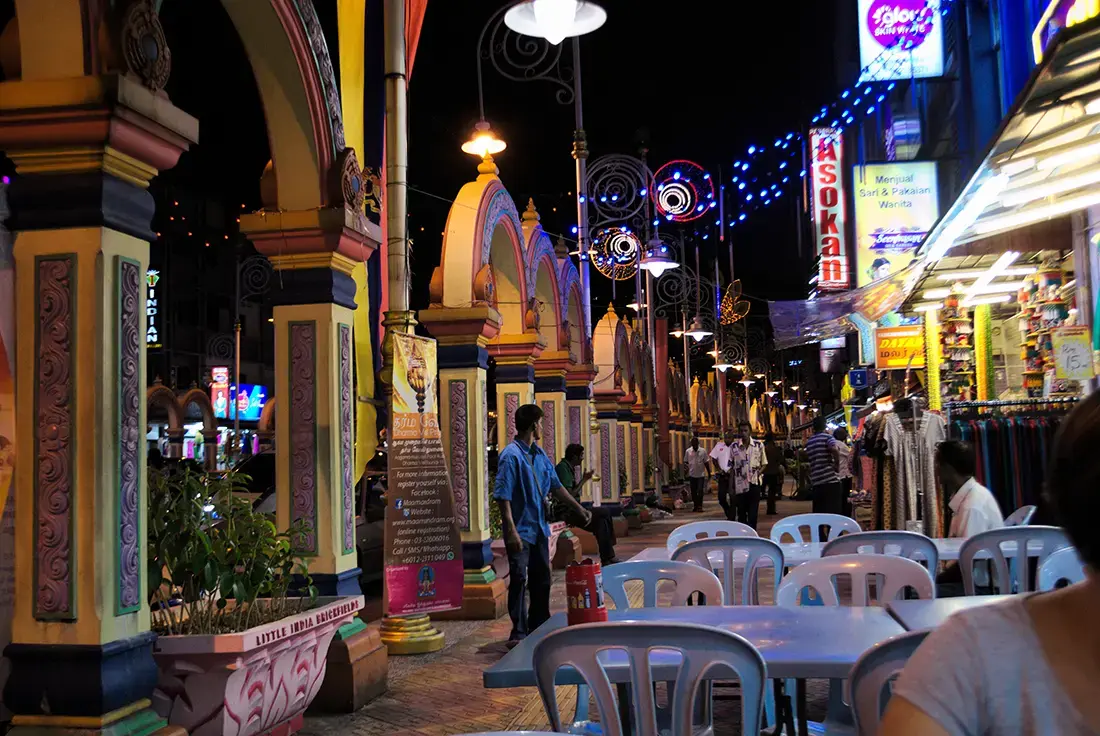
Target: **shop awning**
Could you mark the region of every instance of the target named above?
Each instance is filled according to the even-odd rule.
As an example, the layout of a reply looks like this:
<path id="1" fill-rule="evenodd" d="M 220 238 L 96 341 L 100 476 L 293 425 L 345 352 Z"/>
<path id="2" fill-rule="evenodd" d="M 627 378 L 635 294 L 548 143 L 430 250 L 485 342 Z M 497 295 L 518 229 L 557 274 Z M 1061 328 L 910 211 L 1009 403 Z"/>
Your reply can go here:
<path id="1" fill-rule="evenodd" d="M 928 235 L 918 252 L 922 259 L 934 264 L 952 248 L 1064 216 L 1100 203 L 1100 17 L 1064 31 L 1046 53 L 1008 115 L 1004 119 L 984 159 L 962 193 Z"/>

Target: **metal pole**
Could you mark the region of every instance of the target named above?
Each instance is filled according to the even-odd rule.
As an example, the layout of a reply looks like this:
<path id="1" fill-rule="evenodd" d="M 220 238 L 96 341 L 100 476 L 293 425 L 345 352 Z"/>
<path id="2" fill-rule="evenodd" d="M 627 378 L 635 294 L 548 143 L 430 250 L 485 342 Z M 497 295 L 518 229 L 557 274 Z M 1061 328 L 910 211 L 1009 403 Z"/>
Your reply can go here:
<path id="1" fill-rule="evenodd" d="M 583 122 L 582 87 L 581 78 L 581 62 L 579 46 L 579 37 L 572 37 L 575 124 L 574 141 L 572 154 L 576 163 L 577 227 L 579 270 L 579 278 L 583 301 L 585 334 L 590 340 L 592 336 L 590 267 L 589 260 L 589 248 L 586 182 L 586 161 L 588 153 Z"/>
<path id="2" fill-rule="evenodd" d="M 235 393 L 239 395 L 241 389 L 240 385 L 241 319 L 241 297 L 240 293 L 241 271 L 240 243 L 237 247 L 235 289 L 235 362 L 234 375 Z M 231 394 L 230 399 L 234 421 L 233 443 L 229 449 L 233 452 L 234 456 L 240 456 L 240 422 L 237 395 Z M 227 452 L 227 466 L 232 468 L 232 459 Z"/>
<path id="3" fill-rule="evenodd" d="M 385 199 L 389 285 L 389 304 L 391 313 L 408 311 L 407 234 L 407 164 L 408 158 L 407 135 L 407 94 L 405 28 L 405 0 L 386 0 L 384 7 L 386 69 L 385 74 L 386 109 L 386 157 L 387 177 Z"/>

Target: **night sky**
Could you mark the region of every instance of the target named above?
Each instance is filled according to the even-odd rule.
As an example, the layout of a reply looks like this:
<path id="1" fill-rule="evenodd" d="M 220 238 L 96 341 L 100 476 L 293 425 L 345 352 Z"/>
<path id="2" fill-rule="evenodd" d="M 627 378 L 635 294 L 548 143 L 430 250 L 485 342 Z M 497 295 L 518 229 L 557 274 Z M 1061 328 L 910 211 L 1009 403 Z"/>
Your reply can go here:
<path id="1" fill-rule="evenodd" d="M 841 0 L 758 3 L 703 0 L 669 3 L 602 0 L 610 18 L 604 27 L 582 39 L 583 101 L 591 160 L 608 153 L 636 154 L 644 141 L 652 170 L 674 157 L 695 160 L 715 176 L 726 175 L 746 147 L 798 127 L 836 92 L 836 64 L 847 64 L 855 50 L 834 51 Z M 174 59 L 168 92 L 175 104 L 200 119 L 201 142 L 172 171 L 164 172 L 153 190 L 170 185 L 224 203 L 226 213 L 259 206 L 259 177 L 269 156 L 262 108 L 243 48 L 219 0 L 163 0 L 162 18 Z M 474 177 L 476 161 L 459 150 L 478 118 L 476 70 L 478 32 L 502 3 L 459 0 L 430 0 L 410 87 L 410 235 L 413 240 L 413 307 L 427 306 L 427 285 L 439 258 L 440 241 L 449 203 L 463 183 Z M 556 103 L 554 85 L 542 82 L 517 83 L 503 79 L 487 61 L 484 66 L 486 117 L 509 146 L 498 158 L 501 176 L 521 211 L 532 196 L 548 232 L 569 234 L 575 220 L 572 144 L 573 108 Z M 731 232 L 737 271 L 747 294 L 768 298 L 803 298 L 810 262 L 798 259 L 793 199 L 753 217 Z M 593 285 L 597 318 L 611 293 L 607 280 L 596 274 Z M 314 0 L 323 24 L 333 27 L 335 0 Z M 704 271 L 718 253 L 716 236 L 703 242 Z M 0 0 L 0 23 L 9 19 L 13 0 Z M 630 284 L 619 290 L 619 304 L 631 301 Z M 567 57 L 572 52 L 568 40 L 562 47 Z M 714 217 L 698 221 L 712 228 Z"/>

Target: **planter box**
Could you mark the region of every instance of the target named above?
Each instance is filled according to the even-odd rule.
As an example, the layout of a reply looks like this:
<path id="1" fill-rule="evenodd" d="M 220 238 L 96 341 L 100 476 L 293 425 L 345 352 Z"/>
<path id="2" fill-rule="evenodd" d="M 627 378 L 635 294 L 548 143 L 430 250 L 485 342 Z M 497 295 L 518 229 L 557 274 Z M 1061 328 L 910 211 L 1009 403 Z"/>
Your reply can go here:
<path id="1" fill-rule="evenodd" d="M 362 596 L 319 598 L 316 608 L 242 633 L 205 636 L 161 636 L 155 642 L 153 655 L 159 671 L 157 687 L 153 695 L 153 705 L 159 715 L 168 719 L 169 724 L 185 729 L 191 736 L 260 736 L 271 733 L 288 736 L 301 728 L 302 716 L 322 685 L 330 643 L 338 628 L 352 620 L 365 603 Z"/>

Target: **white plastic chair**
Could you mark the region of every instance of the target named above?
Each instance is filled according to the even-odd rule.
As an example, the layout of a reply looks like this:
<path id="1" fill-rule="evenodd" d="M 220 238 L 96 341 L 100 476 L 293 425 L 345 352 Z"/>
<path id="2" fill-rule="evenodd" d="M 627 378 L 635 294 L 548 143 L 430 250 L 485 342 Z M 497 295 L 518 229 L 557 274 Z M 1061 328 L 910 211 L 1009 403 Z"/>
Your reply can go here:
<path id="1" fill-rule="evenodd" d="M 776 593 L 777 606 L 793 606 L 798 604 L 801 591 L 810 586 L 820 595 L 826 605 L 839 606 L 840 602 L 835 578 L 846 575 L 851 577 L 852 606 L 871 606 L 867 594 L 867 578 L 876 577 L 877 601 L 880 606 L 895 598 L 907 587 L 913 588 L 920 599 L 930 599 L 936 597 L 932 575 L 919 563 L 906 558 L 886 555 L 846 554 L 810 560 L 791 570 L 781 582 Z"/>
<path id="2" fill-rule="evenodd" d="M 457 736 L 571 736 L 567 733 L 543 731 L 521 731 L 507 731 L 485 732 L 456 735 Z"/>
<path id="3" fill-rule="evenodd" d="M 822 550 L 822 557 L 862 553 L 866 550 L 872 553 L 881 555 L 890 554 L 925 563 L 928 570 L 935 576 L 939 560 L 937 547 L 931 539 L 919 533 L 896 530 L 884 530 L 847 534 L 826 543 Z"/>
<path id="4" fill-rule="evenodd" d="M 663 721 L 673 736 L 713 733 L 713 716 L 710 681 L 705 677 L 714 669 L 720 670 L 713 679 L 729 679 L 731 669 L 741 685 L 742 736 L 759 734 L 766 672 L 764 659 L 752 644 L 732 632 L 712 627 L 687 624 L 656 624 L 636 622 L 611 622 L 566 627 L 547 634 L 535 647 L 533 654 L 535 677 L 546 712 L 554 729 L 561 732 L 562 724 L 556 699 L 555 678 L 560 668 L 570 666 L 584 679 L 595 697 L 602 727 L 606 736 L 622 736 L 624 730 L 613 688 L 601 659 L 608 660 L 609 649 L 624 652 L 629 663 L 630 687 L 633 698 L 633 732 L 641 736 L 659 736 L 659 721 Z M 671 690 L 672 706 L 659 712 L 654 695 L 655 678 L 650 657 L 654 650 L 677 651 L 682 658 Z M 701 693 L 703 700 L 703 726 L 701 731 L 693 729 L 694 704 Z"/>
<path id="5" fill-rule="evenodd" d="M 1052 554 L 1038 567 L 1038 591 L 1049 591 L 1057 588 L 1059 583 L 1064 580 L 1071 585 L 1083 581 L 1085 577 L 1084 564 L 1074 547 L 1060 549 Z"/>
<path id="6" fill-rule="evenodd" d="M 630 605 L 625 586 L 627 582 L 637 580 L 643 583 L 643 608 L 657 607 L 657 594 L 660 581 L 669 580 L 675 585 L 671 606 L 687 605 L 689 599 L 696 591 L 703 594 L 705 602 L 711 605 L 720 605 L 722 590 L 720 581 L 710 570 L 685 562 L 649 561 L 622 562 L 606 568 L 603 573 L 604 594 L 614 603 L 616 610 L 628 609 Z"/>
<path id="7" fill-rule="evenodd" d="M 1008 527 L 1013 526 L 1025 526 L 1029 525 L 1036 511 L 1036 506 L 1032 505 L 1025 505 L 1016 510 L 1004 520 L 1004 526 Z"/>
<path id="8" fill-rule="evenodd" d="M 669 535 L 666 542 L 667 549 L 671 553 L 681 545 L 702 538 L 714 538 L 723 536 L 740 537 L 758 537 L 757 532 L 747 525 L 736 521 L 715 520 L 688 523 L 673 530 Z"/>
<path id="9" fill-rule="evenodd" d="M 720 579 L 723 592 L 722 605 L 759 605 L 758 568 L 767 566 L 766 561 L 770 560 L 777 586 L 782 577 L 784 568 L 784 555 L 778 544 L 764 538 L 736 537 L 717 537 L 690 542 L 673 551 L 672 560 L 693 563 L 717 575 L 721 573 Z M 736 592 L 734 555 L 738 552 L 747 553 L 748 557 L 743 569 L 739 599 Z M 720 556 L 720 561 L 712 561 L 708 555 Z"/>
<path id="10" fill-rule="evenodd" d="M 907 661 L 928 635 L 929 631 L 915 631 L 896 636 L 869 649 L 858 660 L 851 671 L 849 678 L 849 685 L 851 696 L 851 714 L 858 736 L 874 736 L 878 731 L 879 724 L 892 691 L 892 683 Z"/>
<path id="11" fill-rule="evenodd" d="M 770 535 L 771 540 L 777 543 L 784 543 L 782 538 L 785 534 L 792 537 L 794 543 L 802 543 L 804 539 L 802 533 L 803 528 L 809 528 L 811 542 L 830 541 L 838 537 L 843 533 L 858 533 L 863 530 L 856 521 L 849 517 L 837 514 L 821 513 L 808 513 L 791 516 L 777 521 L 772 528 Z M 819 529 L 822 525 L 829 528 L 826 539 L 822 541 Z"/>
<path id="12" fill-rule="evenodd" d="M 976 595 L 973 572 L 974 561 L 979 554 L 986 553 L 992 558 L 992 582 L 995 588 L 1003 593 L 1030 592 L 1034 590 L 1028 559 L 1037 556 L 1039 567 L 1055 551 L 1072 545 L 1062 528 L 1050 526 L 1015 526 L 985 531 L 965 540 L 960 548 L 959 561 L 966 595 Z M 1014 542 L 1017 546 L 1017 553 L 1014 558 L 1015 564 L 1010 565 L 1001 547 L 1005 542 Z M 1041 546 L 1037 551 L 1028 546 L 1030 542 L 1038 542 Z"/>

